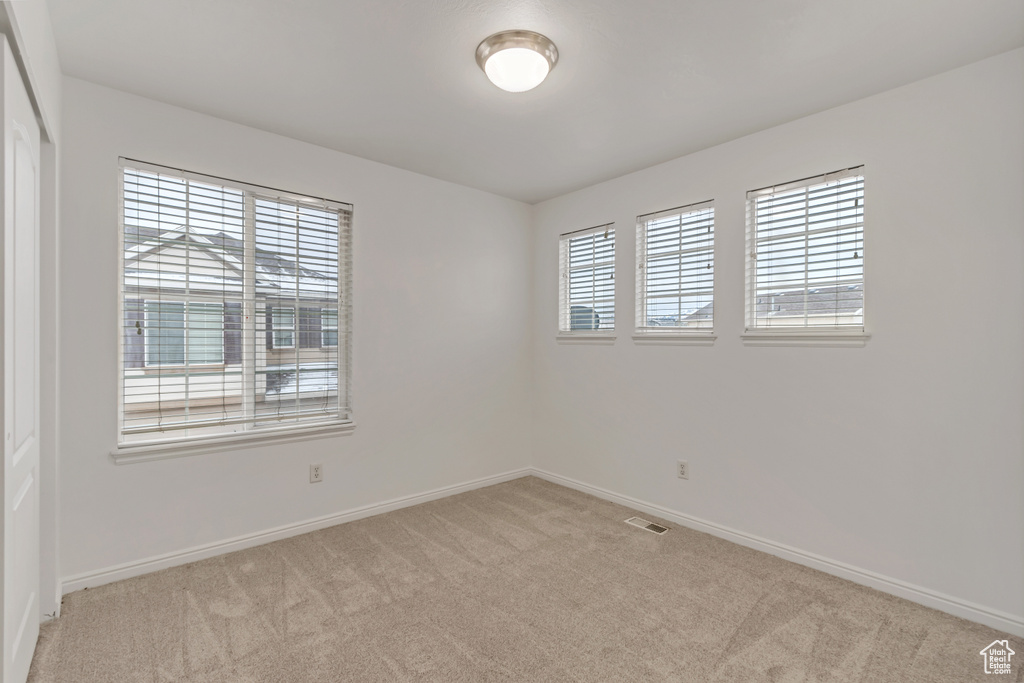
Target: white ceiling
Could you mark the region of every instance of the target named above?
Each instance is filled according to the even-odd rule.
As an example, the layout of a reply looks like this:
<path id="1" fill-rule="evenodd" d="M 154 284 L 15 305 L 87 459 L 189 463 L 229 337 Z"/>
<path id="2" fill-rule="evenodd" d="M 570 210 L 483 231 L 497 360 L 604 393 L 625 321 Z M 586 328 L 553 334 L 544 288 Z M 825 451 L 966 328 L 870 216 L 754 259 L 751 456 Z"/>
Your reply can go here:
<path id="1" fill-rule="evenodd" d="M 73 76 L 381 162 L 532 203 L 1024 45 L 1024 0 L 48 0 L 64 72 Z M 491 86 L 474 61 L 475 46 L 492 32 L 514 28 L 534 29 L 553 39 L 561 58 L 548 80 L 534 91 L 514 95 Z"/>

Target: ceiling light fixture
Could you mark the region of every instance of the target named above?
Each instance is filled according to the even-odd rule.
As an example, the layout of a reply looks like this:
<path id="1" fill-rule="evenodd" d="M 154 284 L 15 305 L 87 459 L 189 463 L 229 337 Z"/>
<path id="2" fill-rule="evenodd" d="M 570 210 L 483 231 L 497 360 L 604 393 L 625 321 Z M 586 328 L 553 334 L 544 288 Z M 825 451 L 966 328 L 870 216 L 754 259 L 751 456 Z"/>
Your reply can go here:
<path id="1" fill-rule="evenodd" d="M 481 42 L 476 51 L 476 61 L 492 83 L 501 89 L 511 92 L 524 92 L 536 87 L 545 79 L 558 60 L 558 50 L 550 39 L 536 32 L 524 30 L 510 30 L 493 34 Z"/>

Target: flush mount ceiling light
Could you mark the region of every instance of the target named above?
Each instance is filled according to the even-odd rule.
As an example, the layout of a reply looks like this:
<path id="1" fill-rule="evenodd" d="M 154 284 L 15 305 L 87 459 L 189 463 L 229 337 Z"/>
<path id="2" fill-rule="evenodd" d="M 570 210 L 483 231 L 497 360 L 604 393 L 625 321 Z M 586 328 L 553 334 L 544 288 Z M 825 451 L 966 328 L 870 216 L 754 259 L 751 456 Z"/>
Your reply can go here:
<path id="1" fill-rule="evenodd" d="M 527 91 L 539 85 L 554 67 L 558 58 L 557 48 L 551 40 L 536 32 L 524 30 L 511 30 L 493 34 L 481 42 L 476 51 L 476 61 L 492 83 L 504 90 L 511 92 L 522 92 Z"/>

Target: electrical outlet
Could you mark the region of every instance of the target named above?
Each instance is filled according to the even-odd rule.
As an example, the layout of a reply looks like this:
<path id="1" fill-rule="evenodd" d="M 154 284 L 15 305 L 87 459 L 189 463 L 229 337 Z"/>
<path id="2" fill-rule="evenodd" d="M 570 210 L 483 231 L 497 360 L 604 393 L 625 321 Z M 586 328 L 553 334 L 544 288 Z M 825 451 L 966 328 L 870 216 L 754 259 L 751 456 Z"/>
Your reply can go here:
<path id="1" fill-rule="evenodd" d="M 310 483 L 315 483 L 323 481 L 323 464 L 310 464 Z"/>
<path id="2" fill-rule="evenodd" d="M 689 479 L 689 473 L 688 462 L 684 460 L 678 460 L 677 463 L 677 476 L 682 479 Z"/>

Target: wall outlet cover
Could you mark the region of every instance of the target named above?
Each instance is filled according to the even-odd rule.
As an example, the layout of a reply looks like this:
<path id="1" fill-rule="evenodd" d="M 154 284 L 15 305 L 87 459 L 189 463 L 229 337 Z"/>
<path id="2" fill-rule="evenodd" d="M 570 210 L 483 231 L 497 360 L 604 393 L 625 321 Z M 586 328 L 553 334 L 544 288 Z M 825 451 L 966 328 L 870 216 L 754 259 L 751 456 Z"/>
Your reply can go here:
<path id="1" fill-rule="evenodd" d="M 688 462 L 684 460 L 678 460 L 677 463 L 677 476 L 682 479 L 689 479 L 689 471 Z"/>

